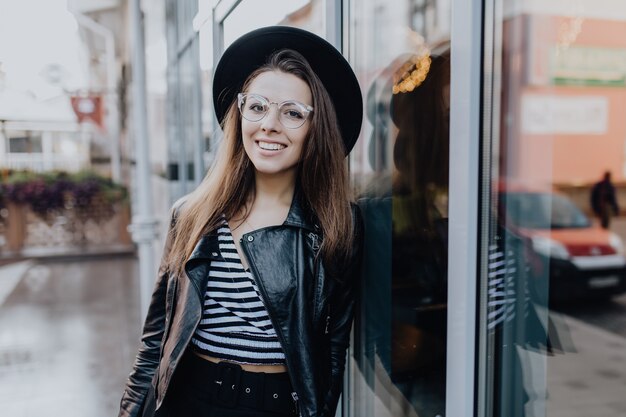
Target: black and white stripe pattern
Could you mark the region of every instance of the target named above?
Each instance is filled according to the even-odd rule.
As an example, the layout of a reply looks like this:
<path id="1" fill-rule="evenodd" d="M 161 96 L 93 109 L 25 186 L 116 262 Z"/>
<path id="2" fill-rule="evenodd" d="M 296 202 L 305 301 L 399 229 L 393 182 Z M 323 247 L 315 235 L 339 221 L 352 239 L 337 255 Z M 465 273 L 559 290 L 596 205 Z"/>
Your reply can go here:
<path id="1" fill-rule="evenodd" d="M 259 290 L 250 271 L 244 269 L 236 249 L 228 224 L 224 222 L 218 230 L 219 247 L 224 261 L 212 261 L 210 269 L 202 318 L 192 338 L 192 344 L 199 352 L 213 357 L 227 360 L 242 364 L 285 364 L 285 356 L 260 295 Z"/>
<path id="2" fill-rule="evenodd" d="M 488 329 L 493 329 L 502 323 L 509 322 L 515 318 L 517 309 L 519 292 L 521 286 L 524 299 L 524 306 L 528 305 L 528 301 L 529 295 L 526 286 L 520 281 L 521 277 L 517 258 L 512 250 L 504 249 L 503 245 L 499 245 L 495 243 L 489 246 L 488 257 Z M 499 242 L 502 238 L 498 235 L 495 240 Z M 528 314 L 524 307 L 524 316 Z"/>

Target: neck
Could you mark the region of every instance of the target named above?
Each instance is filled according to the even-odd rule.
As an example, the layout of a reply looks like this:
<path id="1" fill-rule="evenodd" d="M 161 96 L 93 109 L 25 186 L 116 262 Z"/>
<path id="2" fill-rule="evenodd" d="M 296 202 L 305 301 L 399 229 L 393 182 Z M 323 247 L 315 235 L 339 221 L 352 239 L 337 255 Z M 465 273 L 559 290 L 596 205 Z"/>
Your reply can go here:
<path id="1" fill-rule="evenodd" d="M 258 207 L 268 205 L 277 205 L 290 206 L 292 201 L 295 190 L 296 181 L 295 170 L 292 174 L 291 170 L 288 175 L 267 175 L 257 172 L 255 174 L 255 198 L 254 205 Z"/>

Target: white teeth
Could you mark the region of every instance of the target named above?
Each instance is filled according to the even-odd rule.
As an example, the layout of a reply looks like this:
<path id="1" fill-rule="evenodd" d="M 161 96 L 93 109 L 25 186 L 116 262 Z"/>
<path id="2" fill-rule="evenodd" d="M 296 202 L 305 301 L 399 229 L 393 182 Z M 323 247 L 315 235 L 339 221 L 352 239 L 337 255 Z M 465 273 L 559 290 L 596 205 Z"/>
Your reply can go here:
<path id="1" fill-rule="evenodd" d="M 275 143 L 269 143 L 261 141 L 257 142 L 261 148 L 265 150 L 280 150 L 285 148 L 286 146 L 281 144 Z"/>

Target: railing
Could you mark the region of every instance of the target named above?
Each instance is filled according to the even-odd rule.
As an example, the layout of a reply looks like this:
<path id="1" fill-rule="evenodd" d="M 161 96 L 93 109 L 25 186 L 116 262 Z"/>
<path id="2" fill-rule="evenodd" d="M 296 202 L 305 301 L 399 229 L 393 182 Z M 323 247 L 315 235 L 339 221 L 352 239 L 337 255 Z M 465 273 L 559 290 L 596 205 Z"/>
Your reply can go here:
<path id="1" fill-rule="evenodd" d="M 0 220 L 0 258 L 27 257 L 63 255 L 97 254 L 101 252 L 133 252 L 134 248 L 127 227 L 130 221 L 130 211 L 127 203 L 121 203 L 115 204 L 112 211 L 105 214 L 95 211 L 86 213 L 68 209 L 48 218 L 44 219 L 32 212 L 28 206 L 9 203 L 2 213 Z"/>
<path id="2" fill-rule="evenodd" d="M 85 168 L 89 161 L 79 157 L 69 158 L 66 156 L 62 156 L 43 154 L 32 154 L 26 153 L 22 154 L 14 153 L 9 153 L 0 165 L 3 168 L 14 170 L 26 170 L 35 172 L 39 172 L 61 170 L 68 172 L 76 172 Z"/>

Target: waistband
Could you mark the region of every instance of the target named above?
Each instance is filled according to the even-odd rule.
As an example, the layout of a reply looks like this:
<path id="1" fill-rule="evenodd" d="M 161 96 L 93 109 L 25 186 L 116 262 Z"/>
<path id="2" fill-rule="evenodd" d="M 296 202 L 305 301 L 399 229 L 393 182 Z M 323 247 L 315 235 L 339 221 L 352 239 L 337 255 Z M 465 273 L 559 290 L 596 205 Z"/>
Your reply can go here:
<path id="1" fill-rule="evenodd" d="M 297 396 L 293 390 L 289 377 L 287 373 L 266 373 L 245 371 L 237 364 L 226 362 L 214 363 L 199 357 L 188 350 L 184 355 L 179 369 L 184 376 L 186 385 L 193 386 L 193 390 L 204 399 L 226 408 L 235 408 L 241 406 L 259 410 L 287 415 L 297 415 Z"/>

